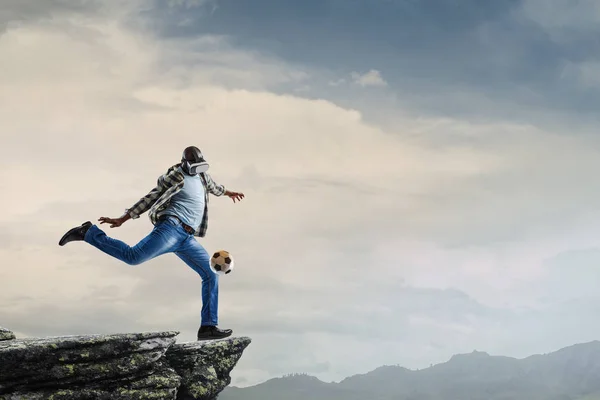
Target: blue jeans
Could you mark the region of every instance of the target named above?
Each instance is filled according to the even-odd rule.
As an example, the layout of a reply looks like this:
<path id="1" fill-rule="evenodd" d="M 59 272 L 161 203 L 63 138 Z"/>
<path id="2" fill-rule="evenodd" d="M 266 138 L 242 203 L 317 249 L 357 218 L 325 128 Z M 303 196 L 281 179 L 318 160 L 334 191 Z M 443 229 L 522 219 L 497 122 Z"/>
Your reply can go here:
<path id="1" fill-rule="evenodd" d="M 218 276 L 210 267 L 210 257 L 202 245 L 197 241 L 193 235 L 185 231 L 178 219 L 169 216 L 164 220 L 157 222 L 152 231 L 138 243 L 132 247 L 121 241 L 107 236 L 102 230 L 95 225 L 91 226 L 84 237 L 85 241 L 104 252 L 130 265 L 137 265 L 163 254 L 172 252 L 199 274 L 202 280 L 202 295 L 201 326 L 208 325 L 216 326 L 218 322 Z"/>

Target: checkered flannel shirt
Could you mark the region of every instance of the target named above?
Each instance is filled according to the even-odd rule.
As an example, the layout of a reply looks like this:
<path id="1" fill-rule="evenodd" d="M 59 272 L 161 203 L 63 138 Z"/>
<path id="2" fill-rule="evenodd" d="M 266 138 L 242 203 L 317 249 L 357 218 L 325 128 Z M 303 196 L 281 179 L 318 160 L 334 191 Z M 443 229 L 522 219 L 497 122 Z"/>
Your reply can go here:
<path id="1" fill-rule="evenodd" d="M 156 224 L 160 215 L 167 207 L 171 198 L 183 188 L 184 182 L 184 176 L 179 164 L 175 164 L 168 169 L 166 173 L 162 175 L 158 178 L 156 187 L 151 190 L 147 195 L 143 197 L 131 207 L 125 210 L 132 219 L 136 219 L 145 212 L 149 210 L 149 218 L 153 225 Z M 200 176 L 205 188 L 205 201 L 204 214 L 201 222 L 194 235 L 200 237 L 205 237 L 208 226 L 208 204 L 209 198 L 208 194 L 211 193 L 216 196 L 220 196 L 224 195 L 226 191 L 225 187 L 214 182 L 208 173 L 201 173 Z"/>

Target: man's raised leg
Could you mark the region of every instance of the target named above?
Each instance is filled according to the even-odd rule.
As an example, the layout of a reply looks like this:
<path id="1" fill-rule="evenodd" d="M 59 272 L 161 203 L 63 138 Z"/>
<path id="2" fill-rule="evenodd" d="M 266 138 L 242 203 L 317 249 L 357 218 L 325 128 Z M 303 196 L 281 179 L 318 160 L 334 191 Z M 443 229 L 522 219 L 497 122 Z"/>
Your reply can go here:
<path id="1" fill-rule="evenodd" d="M 160 255 L 174 250 L 178 245 L 182 238 L 173 225 L 167 222 L 163 222 L 156 225 L 150 233 L 134 246 L 130 246 L 122 241 L 107 236 L 105 232 L 95 225 L 89 226 L 83 237 L 83 240 L 107 254 L 112 256 L 130 265 L 137 265 L 149 260 Z"/>

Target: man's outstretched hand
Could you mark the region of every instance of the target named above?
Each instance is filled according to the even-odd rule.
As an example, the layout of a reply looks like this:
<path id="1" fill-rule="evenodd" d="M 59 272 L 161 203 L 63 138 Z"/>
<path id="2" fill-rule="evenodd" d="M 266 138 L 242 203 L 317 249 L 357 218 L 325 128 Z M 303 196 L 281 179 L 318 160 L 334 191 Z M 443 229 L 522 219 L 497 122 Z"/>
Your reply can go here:
<path id="1" fill-rule="evenodd" d="M 100 224 L 106 223 L 110 224 L 111 229 L 112 228 L 121 226 L 126 220 L 124 217 L 116 218 L 101 217 L 98 221 L 100 221 Z"/>
<path id="2" fill-rule="evenodd" d="M 226 196 L 230 197 L 233 201 L 235 203 L 237 199 L 237 201 L 241 201 L 245 196 L 243 193 L 227 191 L 225 193 Z"/>

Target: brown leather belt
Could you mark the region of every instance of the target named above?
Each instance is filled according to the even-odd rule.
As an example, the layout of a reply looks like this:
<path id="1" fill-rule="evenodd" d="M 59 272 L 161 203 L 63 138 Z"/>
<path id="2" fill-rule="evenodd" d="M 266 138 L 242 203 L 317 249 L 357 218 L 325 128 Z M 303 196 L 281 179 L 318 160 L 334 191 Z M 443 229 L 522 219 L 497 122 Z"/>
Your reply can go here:
<path id="1" fill-rule="evenodd" d="M 182 222 L 177 216 L 169 214 L 170 215 L 164 215 L 159 218 L 159 220 L 164 220 L 169 217 L 173 217 L 173 218 L 177 219 L 187 233 L 192 234 L 196 231 L 190 226 Z"/>

